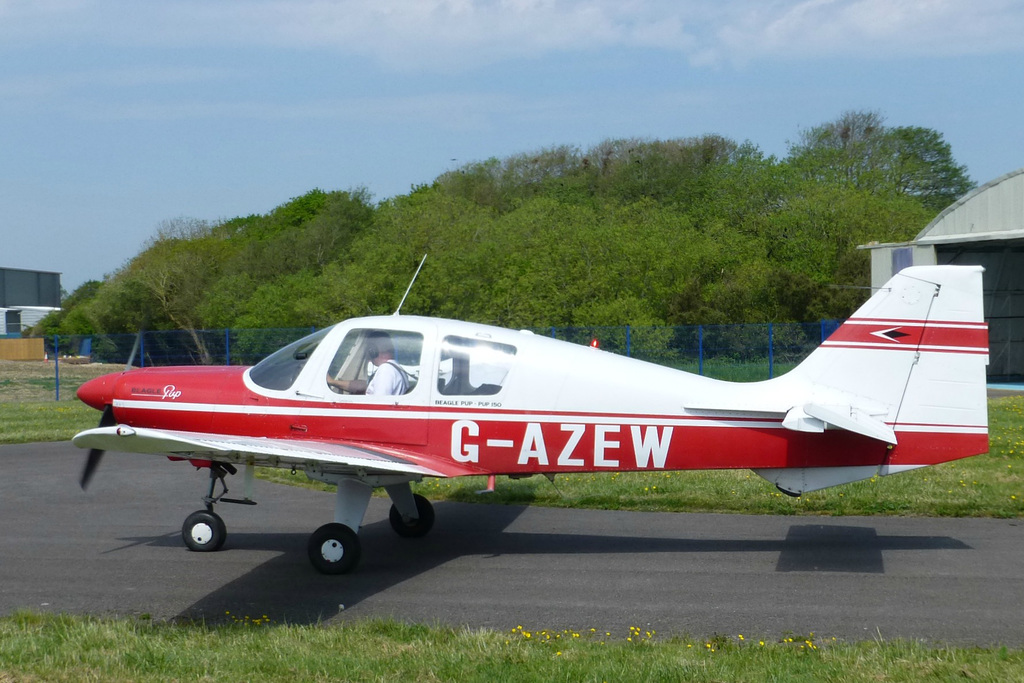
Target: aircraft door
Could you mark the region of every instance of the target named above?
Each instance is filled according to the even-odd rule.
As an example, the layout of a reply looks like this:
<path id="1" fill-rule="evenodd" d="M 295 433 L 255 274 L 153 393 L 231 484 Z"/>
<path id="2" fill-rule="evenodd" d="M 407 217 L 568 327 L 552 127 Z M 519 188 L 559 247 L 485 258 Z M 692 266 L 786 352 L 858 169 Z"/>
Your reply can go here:
<path id="1" fill-rule="evenodd" d="M 390 327 L 386 328 L 358 327 L 348 331 L 341 340 L 328 365 L 314 381 L 322 398 L 318 406 L 309 408 L 307 422 L 316 435 L 331 438 L 388 444 L 424 445 L 427 441 L 428 423 L 426 409 L 430 399 L 429 382 L 421 382 L 421 373 L 430 371 L 423 364 L 429 339 L 423 332 Z"/>

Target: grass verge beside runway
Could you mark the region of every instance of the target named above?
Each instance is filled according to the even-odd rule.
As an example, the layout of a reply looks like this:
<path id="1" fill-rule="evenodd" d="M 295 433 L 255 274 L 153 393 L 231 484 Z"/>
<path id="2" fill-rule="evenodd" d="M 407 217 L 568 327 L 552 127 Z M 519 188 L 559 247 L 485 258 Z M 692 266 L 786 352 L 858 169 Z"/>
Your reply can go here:
<path id="1" fill-rule="evenodd" d="M 0 444 L 13 444 L 69 440 L 77 432 L 97 426 L 99 419 L 99 412 L 76 400 L 75 401 L 17 402 L 0 402 Z"/>
<path id="2" fill-rule="evenodd" d="M 990 399 L 990 453 L 916 471 L 851 484 L 791 498 L 778 492 L 773 486 L 747 470 L 559 475 L 553 484 L 541 476 L 517 481 L 500 476 L 496 493 L 481 495 L 475 493 L 486 486 L 485 478 L 428 479 L 415 486 L 416 490 L 431 499 L 580 508 L 692 512 L 721 512 L 777 514 L 968 516 L 1011 518 L 1024 516 L 1024 396 Z M 95 426 L 99 414 L 79 402 L 0 403 L 0 443 L 18 443 L 69 439 L 75 432 Z M 288 470 L 261 470 L 260 477 L 273 481 L 317 487 L 301 474 L 291 476 Z"/>
<path id="3" fill-rule="evenodd" d="M 212 629 L 202 625 L 152 624 L 145 620 L 117 620 L 21 613 L 0 620 L 0 680 L 99 681 L 172 680 L 236 681 L 359 680 L 502 681 L 611 681 L 634 680 L 743 681 L 785 680 L 790 682 L 836 680 L 851 682 L 990 681 L 1019 680 L 1024 666 L 1024 653 L 1017 649 L 937 647 L 906 641 L 847 643 L 790 634 L 766 641 L 737 634 L 721 635 L 709 639 L 665 638 L 635 626 L 620 634 L 588 630 L 534 631 L 521 627 L 508 633 L 403 624 L 377 620 L 331 628 L 275 625 L 258 616 L 237 618 L 237 624 Z"/>

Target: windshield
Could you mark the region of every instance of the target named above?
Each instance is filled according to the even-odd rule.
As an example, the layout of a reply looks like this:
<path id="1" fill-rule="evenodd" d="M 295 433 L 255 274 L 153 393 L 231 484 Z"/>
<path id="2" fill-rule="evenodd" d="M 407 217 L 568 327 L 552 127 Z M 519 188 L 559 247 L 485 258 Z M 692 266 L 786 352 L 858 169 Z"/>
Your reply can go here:
<path id="1" fill-rule="evenodd" d="M 274 353 L 250 369 L 250 377 L 254 383 L 264 388 L 274 390 L 286 390 L 292 386 L 306 362 L 322 340 L 332 328 L 325 328 L 288 345 Z"/>

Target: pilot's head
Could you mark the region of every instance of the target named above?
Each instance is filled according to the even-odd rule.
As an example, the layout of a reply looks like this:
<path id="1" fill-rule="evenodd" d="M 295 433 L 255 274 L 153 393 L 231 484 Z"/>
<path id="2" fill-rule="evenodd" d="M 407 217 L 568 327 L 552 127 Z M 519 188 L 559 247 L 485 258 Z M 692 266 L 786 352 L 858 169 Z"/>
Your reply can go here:
<path id="1" fill-rule="evenodd" d="M 378 366 L 395 357 L 395 351 L 393 343 L 390 337 L 386 332 L 380 331 L 373 331 L 368 334 L 367 339 L 367 356 L 374 364 Z"/>

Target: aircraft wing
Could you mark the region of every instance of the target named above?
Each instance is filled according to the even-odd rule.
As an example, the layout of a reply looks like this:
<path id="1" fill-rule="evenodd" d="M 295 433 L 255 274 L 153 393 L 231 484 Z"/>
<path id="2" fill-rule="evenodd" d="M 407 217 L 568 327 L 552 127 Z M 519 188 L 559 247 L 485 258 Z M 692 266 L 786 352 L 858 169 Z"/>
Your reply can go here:
<path id="1" fill-rule="evenodd" d="M 182 458 L 286 468 L 304 468 L 315 464 L 320 470 L 344 474 L 406 474 L 437 477 L 445 477 L 480 474 L 457 463 L 437 462 L 419 455 L 390 448 L 351 443 L 276 439 L 154 429 L 119 425 L 85 430 L 71 439 L 77 447 L 122 452 L 165 455 Z"/>

